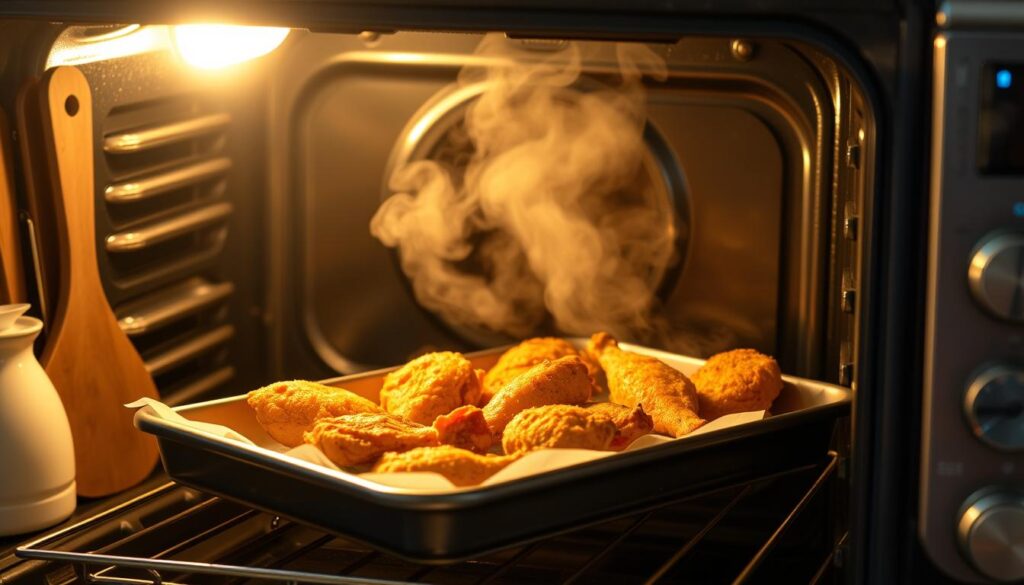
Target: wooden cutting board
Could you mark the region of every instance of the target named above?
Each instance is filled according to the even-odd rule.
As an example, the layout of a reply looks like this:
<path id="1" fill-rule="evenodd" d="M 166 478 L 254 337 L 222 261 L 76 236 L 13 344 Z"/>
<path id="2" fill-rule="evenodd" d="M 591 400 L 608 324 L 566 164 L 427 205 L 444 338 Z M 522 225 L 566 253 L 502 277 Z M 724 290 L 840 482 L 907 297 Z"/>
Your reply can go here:
<path id="1" fill-rule="evenodd" d="M 0 304 L 21 303 L 26 301 L 26 295 L 19 234 L 18 208 L 13 187 L 10 129 L 5 112 L 0 108 Z"/>
<path id="2" fill-rule="evenodd" d="M 133 412 L 122 405 L 141 397 L 159 398 L 156 388 L 134 347 L 120 329 L 103 291 L 99 274 L 95 232 L 92 103 L 88 82 L 80 71 L 72 67 L 60 67 L 47 72 L 37 86 L 45 150 L 58 242 L 59 270 L 57 299 L 41 361 L 62 399 L 71 425 L 74 442 L 78 493 L 84 496 L 100 496 L 116 493 L 141 481 L 151 472 L 158 455 L 153 438 L 136 430 L 132 424 Z"/>

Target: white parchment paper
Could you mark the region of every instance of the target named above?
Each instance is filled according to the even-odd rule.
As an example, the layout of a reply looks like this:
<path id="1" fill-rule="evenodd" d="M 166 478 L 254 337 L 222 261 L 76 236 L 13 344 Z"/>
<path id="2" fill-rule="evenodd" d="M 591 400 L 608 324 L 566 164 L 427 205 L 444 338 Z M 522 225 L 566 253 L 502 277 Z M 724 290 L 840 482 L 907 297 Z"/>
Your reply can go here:
<path id="1" fill-rule="evenodd" d="M 225 426 L 190 420 L 163 403 L 149 398 L 141 398 L 124 406 L 131 408 L 142 408 L 159 418 L 175 422 L 199 432 L 242 443 L 271 452 L 281 453 L 343 473 L 345 472 L 332 463 L 317 447 L 308 444 L 289 449 L 278 443 L 276 450 L 260 445 L 235 430 Z M 608 457 L 615 457 L 618 452 L 575 449 L 544 449 L 530 452 L 494 475 L 480 485 L 492 485 Z M 395 473 L 360 473 L 359 477 L 373 482 L 412 493 L 432 494 L 471 489 L 475 487 L 458 488 L 441 475 L 431 472 L 399 472 Z M 685 441 L 697 436 L 718 430 L 762 419 L 766 411 L 753 411 L 723 416 L 708 423 L 684 437 L 674 439 L 666 436 L 651 434 L 639 438 L 623 451 L 630 451 L 674 441 Z"/>

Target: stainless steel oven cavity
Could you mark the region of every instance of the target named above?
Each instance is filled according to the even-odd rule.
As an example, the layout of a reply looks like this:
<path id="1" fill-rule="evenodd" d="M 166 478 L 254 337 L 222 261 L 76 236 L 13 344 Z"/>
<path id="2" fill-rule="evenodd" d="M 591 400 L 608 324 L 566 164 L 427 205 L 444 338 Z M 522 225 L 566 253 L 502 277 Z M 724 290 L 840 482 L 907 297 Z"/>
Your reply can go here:
<path id="1" fill-rule="evenodd" d="M 677 329 L 711 340 L 698 351 L 714 351 L 714 344 L 753 346 L 778 355 L 785 371 L 850 383 L 854 354 L 853 321 L 858 277 L 856 225 L 860 199 L 870 182 L 874 118 L 857 87 L 837 64 L 812 47 L 769 39 L 741 39 L 755 51 L 737 56 L 731 47 L 735 39 L 686 37 L 657 49 L 669 68 L 667 81 L 647 83 L 646 169 L 657 196 L 649 204 L 675 215 L 679 259 L 658 288 L 664 311 Z M 435 154 L 458 158 L 446 142 L 478 88 L 453 85 L 460 68 L 472 61 L 481 36 L 401 32 L 367 41 L 365 37 L 313 33 L 297 38 L 283 57 L 272 88 L 270 143 L 293 145 L 286 155 L 271 159 L 270 213 L 282 226 L 270 233 L 270 298 L 273 356 L 282 356 L 277 372 L 319 362 L 323 376 L 401 362 L 417 352 L 436 347 L 476 348 L 509 340 L 481 331 L 457 330 L 418 305 L 393 255 L 366 228 L 388 190 L 389 174 L 404 162 Z M 586 62 L 582 81 L 614 71 L 614 63 Z M 527 41 L 508 38 L 516 48 L 532 47 Z M 846 234 L 828 245 L 835 233 Z"/>

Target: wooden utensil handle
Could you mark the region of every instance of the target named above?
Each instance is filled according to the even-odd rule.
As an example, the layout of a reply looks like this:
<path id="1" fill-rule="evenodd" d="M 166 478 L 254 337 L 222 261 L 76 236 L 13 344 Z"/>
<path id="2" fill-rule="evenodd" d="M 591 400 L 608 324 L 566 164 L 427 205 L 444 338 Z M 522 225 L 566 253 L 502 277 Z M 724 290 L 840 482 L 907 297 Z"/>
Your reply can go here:
<path id="1" fill-rule="evenodd" d="M 60 251 L 60 278 L 69 285 L 72 297 L 80 286 L 100 286 L 95 237 L 95 231 L 92 105 L 91 93 L 87 80 L 76 67 L 58 67 L 47 72 L 42 79 L 40 97 L 42 109 L 52 130 L 52 135 L 48 135 L 47 151 L 52 158 L 49 167 L 59 172 L 50 174 L 53 181 L 52 192 L 61 194 L 55 200 L 58 220 L 66 225 L 58 225 L 58 247 Z"/>
<path id="2" fill-rule="evenodd" d="M 0 108 L 0 268 L 0 303 L 21 303 L 27 300 L 21 257 L 21 246 L 19 235 L 17 204 L 14 195 L 12 175 L 13 170 L 8 122 L 4 111 Z"/>

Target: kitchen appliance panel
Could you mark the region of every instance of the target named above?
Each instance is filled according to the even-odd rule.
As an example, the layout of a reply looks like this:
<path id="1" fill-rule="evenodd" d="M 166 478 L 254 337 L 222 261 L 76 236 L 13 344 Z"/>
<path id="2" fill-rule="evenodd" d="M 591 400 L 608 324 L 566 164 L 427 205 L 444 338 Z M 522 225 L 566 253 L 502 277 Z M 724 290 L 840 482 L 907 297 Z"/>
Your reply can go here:
<path id="1" fill-rule="evenodd" d="M 1024 383 L 1020 369 L 1024 359 L 1021 313 L 1020 233 L 1024 232 L 1024 205 L 1021 201 L 1019 175 L 991 174 L 979 147 L 990 138 L 979 125 L 986 116 L 983 93 L 1009 90 L 1014 79 L 1000 80 L 992 73 L 997 64 L 1024 60 L 1024 36 L 947 30 L 935 39 L 935 99 L 927 309 L 926 316 L 918 536 L 928 556 L 947 574 L 966 581 L 1024 578 L 1024 564 L 1013 560 L 1012 545 L 1020 539 L 1009 531 L 996 539 L 1010 544 L 990 543 L 988 552 L 978 550 L 995 520 L 1010 518 L 1024 508 L 1018 489 L 1024 480 L 1024 436 L 1021 432 Z M 999 501 L 984 497 L 989 494 L 1006 497 Z"/>

